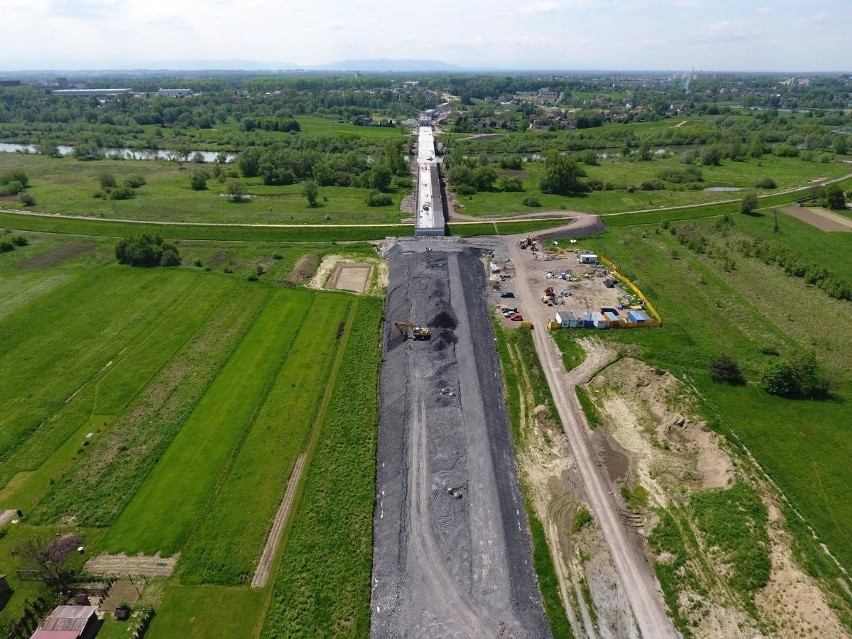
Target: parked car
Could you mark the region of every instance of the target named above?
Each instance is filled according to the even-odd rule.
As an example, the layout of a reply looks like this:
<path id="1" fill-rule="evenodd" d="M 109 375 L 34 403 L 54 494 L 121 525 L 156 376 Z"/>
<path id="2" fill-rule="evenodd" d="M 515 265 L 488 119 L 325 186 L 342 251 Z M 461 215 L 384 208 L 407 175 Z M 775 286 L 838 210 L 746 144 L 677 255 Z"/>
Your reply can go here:
<path id="1" fill-rule="evenodd" d="M 500 297 L 503 298 L 514 298 L 515 296 L 513 292 L 509 291 L 505 291 L 500 293 Z"/>
<path id="2" fill-rule="evenodd" d="M 523 316 L 519 313 L 514 313 L 516 314 L 511 315 L 509 319 L 512 321 L 517 321 L 519 322 L 524 320 Z"/>

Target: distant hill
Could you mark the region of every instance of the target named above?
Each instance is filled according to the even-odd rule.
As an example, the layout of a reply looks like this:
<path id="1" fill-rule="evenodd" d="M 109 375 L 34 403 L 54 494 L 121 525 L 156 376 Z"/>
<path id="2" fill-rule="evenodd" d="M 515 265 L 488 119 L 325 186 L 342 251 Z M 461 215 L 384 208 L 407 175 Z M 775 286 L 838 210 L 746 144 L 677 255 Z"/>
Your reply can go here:
<path id="1" fill-rule="evenodd" d="M 344 60 L 325 64 L 312 68 L 323 70 L 357 71 L 368 72 L 415 72 L 438 71 L 462 71 L 462 67 L 435 60 L 397 59 L 381 59 Z"/>

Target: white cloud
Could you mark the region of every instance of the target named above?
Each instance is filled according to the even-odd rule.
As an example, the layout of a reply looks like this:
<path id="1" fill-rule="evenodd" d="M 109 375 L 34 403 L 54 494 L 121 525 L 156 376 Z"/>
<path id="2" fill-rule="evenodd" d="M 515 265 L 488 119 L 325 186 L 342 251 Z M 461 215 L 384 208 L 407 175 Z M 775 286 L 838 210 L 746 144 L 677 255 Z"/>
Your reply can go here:
<path id="1" fill-rule="evenodd" d="M 543 14 L 555 12 L 559 7 L 555 2 L 538 2 L 521 8 L 520 11 L 523 14 Z"/>
<path id="2" fill-rule="evenodd" d="M 339 31 L 343 30 L 343 24 L 339 21 L 335 20 L 324 23 L 320 25 L 320 29 L 327 31 Z"/>

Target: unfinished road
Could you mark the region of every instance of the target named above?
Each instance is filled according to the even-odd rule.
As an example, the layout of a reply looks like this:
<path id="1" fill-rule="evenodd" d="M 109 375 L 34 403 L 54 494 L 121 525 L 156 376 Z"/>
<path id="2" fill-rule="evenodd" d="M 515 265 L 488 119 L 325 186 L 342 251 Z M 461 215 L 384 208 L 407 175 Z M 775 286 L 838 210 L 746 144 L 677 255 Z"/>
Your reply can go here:
<path id="1" fill-rule="evenodd" d="M 643 637 L 658 639 L 679 636 L 667 615 L 660 591 L 651 566 L 645 559 L 641 541 L 620 519 L 612 485 L 602 466 L 597 463 L 589 437 L 589 431 L 574 391 L 574 380 L 564 371 L 561 355 L 545 327 L 546 317 L 551 315 L 554 309 L 541 305 L 525 265 L 531 254 L 520 249 L 515 241 L 510 239 L 507 248 L 515 269 L 515 294 L 526 317 L 535 323 L 534 341 L 572 452 L 582 476 L 591 509 L 607 543 L 623 590 L 626 594 Z"/>
<path id="2" fill-rule="evenodd" d="M 478 252 L 452 240 L 400 241 L 388 251 L 390 278 L 386 307 L 377 470 L 377 499 L 374 517 L 374 549 L 371 634 L 375 638 L 415 637 L 484 639 L 493 637 L 550 638 L 532 565 L 528 523 L 518 483 L 514 453 L 492 323 L 484 298 L 485 272 Z M 433 334 L 430 341 L 412 341 L 393 326 L 399 320 L 429 325 Z"/>

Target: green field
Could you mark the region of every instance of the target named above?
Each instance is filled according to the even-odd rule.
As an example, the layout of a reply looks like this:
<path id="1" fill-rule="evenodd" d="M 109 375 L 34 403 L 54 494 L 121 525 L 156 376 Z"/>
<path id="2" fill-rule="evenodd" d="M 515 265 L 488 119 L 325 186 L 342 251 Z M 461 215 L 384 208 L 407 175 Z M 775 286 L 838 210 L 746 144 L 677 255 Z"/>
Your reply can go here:
<path id="1" fill-rule="evenodd" d="M 500 216 L 534 212 L 538 210 L 571 210 L 601 214 L 700 204 L 729 200 L 740 200 L 742 193 L 679 189 L 678 185 L 665 183 L 667 189 L 647 191 L 639 187 L 644 182 L 656 178 L 659 172 L 668 169 L 681 169 L 685 166 L 676 157 L 658 158 L 645 162 L 615 157 L 601 159 L 599 166 L 582 166 L 588 175 L 585 181 L 596 179 L 613 184 L 614 190 L 596 191 L 570 196 L 549 195 L 541 193 L 539 183 L 543 170 L 543 163 L 526 162 L 522 171 L 504 171 L 496 169 L 498 177 L 504 175 L 522 177 L 525 192 L 479 192 L 470 196 L 459 196 L 463 214 L 478 216 Z M 823 163 L 804 161 L 800 159 L 767 156 L 759 160 L 751 159 L 740 162 L 726 161 L 720 166 L 700 166 L 703 179 L 701 188 L 721 186 L 751 189 L 762 176 L 771 176 L 776 182 L 779 189 L 807 186 L 814 180 L 836 178 L 850 174 L 850 166 L 839 162 Z M 537 197 L 542 205 L 538 209 L 525 206 L 522 200 L 531 195 Z M 761 195 L 773 194 L 771 190 L 760 190 Z M 786 201 L 793 201 L 798 196 L 791 196 Z M 632 193 L 628 187 L 635 187 Z"/>
<path id="2" fill-rule="evenodd" d="M 338 376 L 304 484 L 304 489 L 272 589 L 272 597 L 261 637 L 366 637 L 369 631 L 372 552 L 372 511 L 375 498 L 375 450 L 378 415 L 378 379 L 381 351 L 377 337 L 383 309 L 381 300 L 363 299 L 358 302 L 358 319 L 352 327 Z"/>
<path id="3" fill-rule="evenodd" d="M 70 158 L 52 158 L 31 154 L 0 153 L 0 174 L 10 170 L 22 170 L 28 175 L 31 187 L 27 190 L 37 199 L 33 210 L 99 218 L 206 223 L 312 224 L 393 224 L 410 215 L 400 211 L 399 202 L 406 193 L 393 193 L 394 204 L 382 207 L 368 207 L 365 201 L 370 189 L 334 187 L 320 187 L 318 207 L 310 207 L 302 192 L 302 184 L 283 186 L 264 186 L 261 178 L 240 179 L 247 185 L 247 199 L 237 204 L 220 195 L 225 187 L 214 179 L 207 180 L 207 191 L 193 191 L 190 187 L 190 173 L 205 166 L 187 163 L 181 171 L 176 163 L 164 161 L 106 160 L 83 162 Z M 113 174 L 119 182 L 132 176 L 143 176 L 146 182 L 132 199 L 118 201 L 92 197 L 100 188 L 99 176 L 105 172 Z M 4 198 L 0 203 L 7 208 L 23 208 L 16 198 Z"/>
<path id="4" fill-rule="evenodd" d="M 269 529 L 297 456 L 307 446 L 307 438 L 324 393 L 336 344 L 336 332 L 347 309 L 347 302 L 334 296 L 317 298 L 302 319 L 297 335 L 286 344 L 278 375 L 256 415 L 227 475 L 206 507 L 204 516 L 199 520 L 182 562 L 181 579 L 183 583 L 205 583 L 244 584 L 250 581 Z M 250 496 L 252 508 L 246 508 L 246 499 Z"/>
<path id="5" fill-rule="evenodd" d="M 833 299 L 798 278 L 787 277 L 779 267 L 734 253 L 736 242 L 743 237 L 773 235 L 771 217 L 735 217 L 733 226 L 722 225 L 715 219 L 687 223 L 709 239 L 711 248 L 701 255 L 678 243 L 670 228 L 687 224 L 674 222 L 668 230 L 657 227 L 622 229 L 583 241 L 583 245 L 612 259 L 645 293 L 663 317 L 663 329 L 595 332 L 599 336 L 633 346 L 644 359 L 691 382 L 705 400 L 705 414 L 713 427 L 746 446 L 847 569 L 852 567 L 850 489 L 846 469 L 852 446 L 847 424 L 852 423 L 852 380 L 848 358 L 849 303 Z M 824 401 L 782 399 L 768 395 L 755 384 L 765 366 L 791 353 L 812 348 L 832 383 L 832 397 Z M 826 266 L 847 277 L 852 234 L 827 234 L 793 220 L 784 220 L 778 240 L 794 251 L 807 254 L 823 242 L 832 248 Z M 707 370 L 710 358 L 725 352 L 737 360 L 749 383 L 742 387 L 712 383 Z M 560 341 L 579 334 L 563 330 L 557 334 Z"/>
<path id="6" fill-rule="evenodd" d="M 265 263 L 270 271 L 257 282 L 192 266 L 167 269 L 137 269 L 113 264 L 111 241 L 28 232 L 29 245 L 1 256 L 0 269 L 0 333 L 17 337 L 1 341 L 4 384 L 0 389 L 5 406 L 0 455 L 0 506 L 23 509 L 26 521 L 0 533 L 0 561 L 10 569 L 24 565 L 10 554 L 26 536 L 78 531 L 91 551 L 182 553 L 177 576 L 148 586 L 165 592 L 152 632 L 157 636 L 225 637 L 243 633 L 247 623 L 232 612 L 239 608 L 259 632 L 272 591 L 277 559 L 269 586 L 258 591 L 220 586 L 246 584 L 253 572 L 297 455 L 304 450 L 309 458 L 303 483 L 312 491 L 328 463 L 343 468 L 352 479 L 345 491 L 360 485 L 356 502 L 342 494 L 338 504 L 346 525 L 333 542 L 354 534 L 348 551 L 368 571 L 352 595 L 340 595 L 344 606 L 368 616 L 370 549 L 371 522 L 369 505 L 359 526 L 350 525 L 372 498 L 372 466 L 376 413 L 378 299 L 361 300 L 356 314 L 354 296 L 278 286 L 301 256 L 309 252 L 320 258 L 336 248 L 327 244 L 188 243 L 181 249 L 190 259 L 242 269 Z M 11 577 L 14 594 L 0 613 L 0 626 L 22 614 L 23 602 L 48 593 L 45 585 Z M 327 440 L 343 435 L 355 456 L 338 460 L 337 444 Z M 299 508 L 298 496 L 288 529 L 310 515 L 312 507 Z M 340 247 L 345 255 L 376 255 L 369 245 Z"/>
<path id="7" fill-rule="evenodd" d="M 247 637 L 255 636 L 257 620 L 263 615 L 264 591 L 255 591 L 247 589 L 203 586 L 175 586 L 168 590 L 161 606 L 156 609 L 156 613 L 146 636 L 156 639 L 169 639 Z"/>

